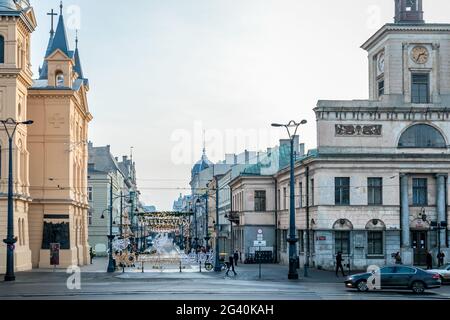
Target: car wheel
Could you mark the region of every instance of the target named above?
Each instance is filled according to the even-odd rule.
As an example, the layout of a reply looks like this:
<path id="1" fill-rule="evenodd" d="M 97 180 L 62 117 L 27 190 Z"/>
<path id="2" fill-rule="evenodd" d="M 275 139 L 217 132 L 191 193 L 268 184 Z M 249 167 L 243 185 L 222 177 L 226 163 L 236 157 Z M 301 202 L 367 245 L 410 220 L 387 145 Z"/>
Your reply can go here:
<path id="1" fill-rule="evenodd" d="M 364 280 L 360 280 L 362 281 L 357 282 L 356 286 L 358 291 L 361 292 L 367 292 L 369 289 L 367 283 L 368 282 Z"/>
<path id="2" fill-rule="evenodd" d="M 425 292 L 425 286 L 423 282 L 419 281 L 415 281 L 412 285 L 412 291 L 417 294 L 421 294 Z"/>

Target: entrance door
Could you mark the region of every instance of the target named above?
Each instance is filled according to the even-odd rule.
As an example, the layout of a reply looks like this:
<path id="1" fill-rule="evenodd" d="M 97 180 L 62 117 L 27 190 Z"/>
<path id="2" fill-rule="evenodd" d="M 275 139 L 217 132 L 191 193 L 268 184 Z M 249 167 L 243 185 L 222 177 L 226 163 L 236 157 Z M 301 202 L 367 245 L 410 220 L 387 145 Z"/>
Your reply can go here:
<path id="1" fill-rule="evenodd" d="M 423 266 L 427 265 L 426 264 L 426 256 L 428 248 L 427 237 L 427 231 L 413 231 L 412 234 L 412 245 L 414 252 L 414 265 Z"/>

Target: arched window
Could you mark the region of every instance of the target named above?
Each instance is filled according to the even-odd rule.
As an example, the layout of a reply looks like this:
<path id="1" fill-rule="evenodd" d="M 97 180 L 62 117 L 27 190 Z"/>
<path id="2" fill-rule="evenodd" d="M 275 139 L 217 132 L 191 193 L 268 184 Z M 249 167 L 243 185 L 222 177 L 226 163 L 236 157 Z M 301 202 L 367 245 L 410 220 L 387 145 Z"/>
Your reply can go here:
<path id="1" fill-rule="evenodd" d="M 400 138 L 398 147 L 401 148 L 446 148 L 446 142 L 442 134 L 438 130 L 431 126 L 426 124 L 418 124 L 412 126 L 405 131 Z"/>
<path id="2" fill-rule="evenodd" d="M 5 63 L 5 42 L 4 37 L 0 35 L 0 63 Z"/>
<path id="3" fill-rule="evenodd" d="M 64 87 L 64 74 L 60 71 L 56 73 L 56 87 Z"/>

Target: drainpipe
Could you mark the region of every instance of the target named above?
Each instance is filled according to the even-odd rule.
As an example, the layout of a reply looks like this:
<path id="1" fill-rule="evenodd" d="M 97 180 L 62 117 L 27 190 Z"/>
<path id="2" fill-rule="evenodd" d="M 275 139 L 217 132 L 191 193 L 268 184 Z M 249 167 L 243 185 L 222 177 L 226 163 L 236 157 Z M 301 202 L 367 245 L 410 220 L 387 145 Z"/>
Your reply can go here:
<path id="1" fill-rule="evenodd" d="M 275 250 L 274 259 L 274 263 L 278 263 L 278 185 L 277 180 L 274 176 L 275 198 L 275 239 L 274 244 Z"/>

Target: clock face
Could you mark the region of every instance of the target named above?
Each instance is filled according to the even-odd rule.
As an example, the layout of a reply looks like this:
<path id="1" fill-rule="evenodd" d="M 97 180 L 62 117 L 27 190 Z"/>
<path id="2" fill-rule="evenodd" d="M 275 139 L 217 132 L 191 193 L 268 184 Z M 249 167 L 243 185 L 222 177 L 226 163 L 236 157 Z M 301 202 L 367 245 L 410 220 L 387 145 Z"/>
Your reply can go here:
<path id="1" fill-rule="evenodd" d="M 382 73 L 384 72 L 385 64 L 385 57 L 384 53 L 381 53 L 378 57 L 378 63 L 377 61 L 378 70 L 381 74 Z"/>
<path id="2" fill-rule="evenodd" d="M 428 49 L 422 46 L 415 46 L 417 47 L 413 48 L 411 55 L 413 61 L 418 64 L 424 64 L 428 61 L 429 55 Z"/>

